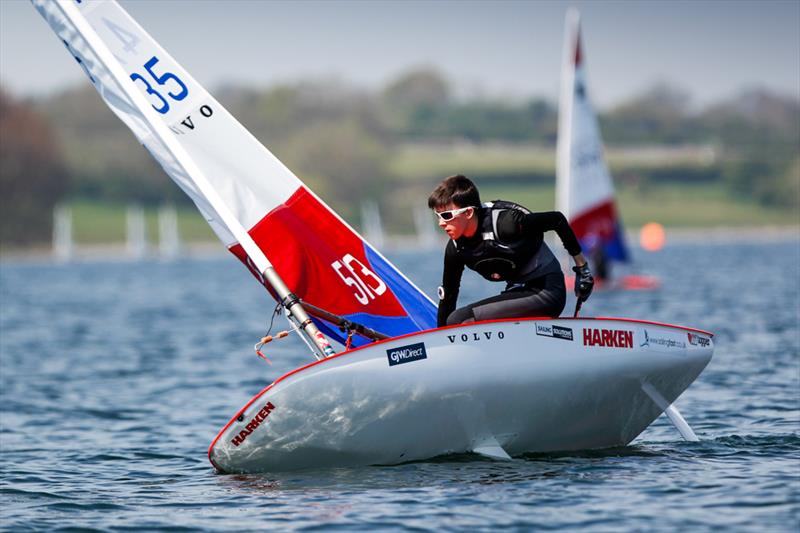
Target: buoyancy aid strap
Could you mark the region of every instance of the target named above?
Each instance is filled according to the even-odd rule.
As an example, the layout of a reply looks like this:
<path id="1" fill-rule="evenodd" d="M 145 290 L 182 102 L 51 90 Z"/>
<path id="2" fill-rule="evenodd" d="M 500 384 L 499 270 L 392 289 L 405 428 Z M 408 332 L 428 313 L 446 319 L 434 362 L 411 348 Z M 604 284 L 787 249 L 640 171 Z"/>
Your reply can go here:
<path id="1" fill-rule="evenodd" d="M 491 211 L 492 233 L 484 233 L 484 240 L 489 240 L 489 239 L 496 240 L 496 236 L 498 235 L 498 229 L 497 227 L 499 216 L 505 210 L 501 209 L 492 209 Z M 490 237 L 487 239 L 487 235 Z"/>

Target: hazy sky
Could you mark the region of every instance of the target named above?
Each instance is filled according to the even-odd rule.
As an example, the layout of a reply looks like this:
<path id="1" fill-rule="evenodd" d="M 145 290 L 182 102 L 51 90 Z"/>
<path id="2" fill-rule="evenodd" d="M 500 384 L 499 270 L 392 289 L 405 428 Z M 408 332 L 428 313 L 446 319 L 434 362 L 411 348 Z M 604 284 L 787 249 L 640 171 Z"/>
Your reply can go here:
<path id="1" fill-rule="evenodd" d="M 211 90 L 223 83 L 240 83 L 257 86 L 309 78 L 335 77 L 369 89 L 378 88 L 414 66 L 431 65 L 441 70 L 451 81 L 460 83 L 459 93 L 515 97 L 540 96 L 557 99 L 564 16 L 571 4 L 581 9 L 590 93 L 599 107 L 611 106 L 663 80 L 689 90 L 696 105 L 731 96 L 744 88 L 763 87 L 800 98 L 800 1 L 643 2 L 625 1 L 387 1 L 121 0 L 120 4 L 200 82 Z M 27 0 L 0 0 L 0 79 L 14 95 L 38 95 L 88 81 Z"/>

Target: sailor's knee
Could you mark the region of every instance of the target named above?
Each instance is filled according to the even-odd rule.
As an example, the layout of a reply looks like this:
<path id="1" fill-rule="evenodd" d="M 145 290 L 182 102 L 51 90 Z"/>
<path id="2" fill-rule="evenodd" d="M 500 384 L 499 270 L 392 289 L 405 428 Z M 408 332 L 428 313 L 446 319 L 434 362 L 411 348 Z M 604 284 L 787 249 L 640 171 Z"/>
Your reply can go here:
<path id="1" fill-rule="evenodd" d="M 556 291 L 553 296 L 552 300 L 543 313 L 554 318 L 558 318 L 564 310 L 566 305 L 566 291 Z"/>
<path id="2" fill-rule="evenodd" d="M 459 324 L 461 323 L 456 314 L 456 312 L 452 312 L 448 317 L 446 323 L 449 326 Z"/>
<path id="3" fill-rule="evenodd" d="M 447 321 L 447 325 L 454 325 L 461 324 L 467 322 L 474 322 L 475 318 L 470 308 L 462 308 L 454 311 L 448 316 Z"/>

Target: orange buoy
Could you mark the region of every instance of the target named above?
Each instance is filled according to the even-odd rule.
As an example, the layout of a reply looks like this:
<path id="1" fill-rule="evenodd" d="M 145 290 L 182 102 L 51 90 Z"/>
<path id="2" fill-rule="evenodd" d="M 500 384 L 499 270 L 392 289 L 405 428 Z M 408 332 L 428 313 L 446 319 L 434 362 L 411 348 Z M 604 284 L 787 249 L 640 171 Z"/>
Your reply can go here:
<path id="1" fill-rule="evenodd" d="M 650 222 L 643 226 L 640 231 L 640 243 L 643 249 L 650 251 L 659 251 L 664 245 L 666 240 L 665 231 L 662 225 L 656 222 Z"/>

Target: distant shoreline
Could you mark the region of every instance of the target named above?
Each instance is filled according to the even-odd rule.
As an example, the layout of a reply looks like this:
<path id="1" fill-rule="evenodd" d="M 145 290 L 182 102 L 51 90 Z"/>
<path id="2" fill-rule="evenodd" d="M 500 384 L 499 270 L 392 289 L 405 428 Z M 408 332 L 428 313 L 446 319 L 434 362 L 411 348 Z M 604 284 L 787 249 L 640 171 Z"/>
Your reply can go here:
<path id="1" fill-rule="evenodd" d="M 135 255 L 129 252 L 125 243 L 118 243 L 75 245 L 71 258 L 57 257 L 51 246 L 34 246 L 22 248 L 0 249 L 0 263 L 47 262 L 59 263 L 78 262 L 86 262 L 167 261 L 187 259 L 227 257 L 229 255 L 225 247 L 218 241 L 196 241 L 182 244 L 178 254 L 167 256 L 159 254 L 158 246 L 151 246 L 145 253 Z M 721 244 L 733 242 L 748 243 L 778 242 L 796 240 L 800 241 L 800 225 L 793 226 L 716 227 L 710 228 L 666 228 L 667 244 L 689 244 L 694 243 Z M 386 246 L 380 251 L 388 253 L 422 249 L 415 235 L 395 235 L 385 237 Z M 628 230 L 627 241 L 634 247 L 638 247 L 638 231 Z M 445 239 L 439 239 L 426 248 L 439 249 L 445 245 Z"/>

